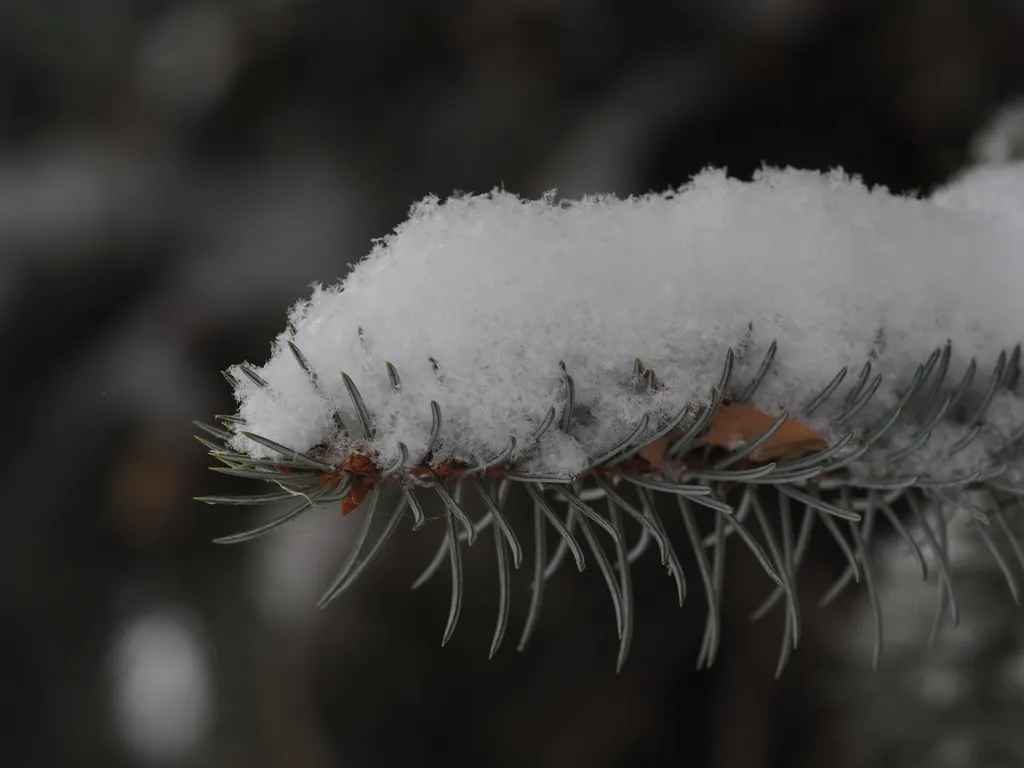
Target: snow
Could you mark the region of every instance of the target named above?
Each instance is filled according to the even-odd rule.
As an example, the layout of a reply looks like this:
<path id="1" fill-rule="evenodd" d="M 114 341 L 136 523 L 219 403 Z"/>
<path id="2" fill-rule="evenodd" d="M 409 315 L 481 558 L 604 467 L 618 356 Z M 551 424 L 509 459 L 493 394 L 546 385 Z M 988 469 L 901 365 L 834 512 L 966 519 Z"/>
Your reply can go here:
<path id="1" fill-rule="evenodd" d="M 927 200 L 897 196 L 843 174 L 764 169 L 751 183 L 728 178 L 723 171 L 705 170 L 680 190 L 625 199 L 598 195 L 570 203 L 551 195 L 528 201 L 507 192 L 424 200 L 336 286 L 314 286 L 311 297 L 296 305 L 269 361 L 253 368 L 270 386 L 262 389 L 240 374 L 236 394 L 246 429 L 302 452 L 327 445 L 337 458 L 354 448 L 372 451 L 384 465 L 397 458 L 400 440 L 415 458 L 426 449 L 431 425 L 430 399 L 438 402 L 444 420 L 435 461 L 453 458 L 476 464 L 502 452 L 512 435 L 521 449 L 551 407 L 561 408 L 564 392 L 560 360 L 575 382 L 577 407 L 570 437 L 551 430 L 529 456 L 530 470 L 572 473 L 631 432 L 645 412 L 651 411 L 649 435 L 685 403 L 702 404 L 720 377 L 728 347 L 739 353 L 735 382 L 749 380 L 773 338 L 779 352 L 753 403 L 768 412 L 799 411 L 846 365 L 850 384 L 868 359 L 884 379 L 870 410 L 892 406 L 920 363 L 951 339 L 950 378 L 959 377 L 972 356 L 978 359 L 981 387 L 1000 352 L 1024 339 L 1024 165 L 979 169 Z M 373 417 L 374 437 L 365 441 L 340 372 L 351 375 Z M 654 371 L 660 387 L 652 394 L 630 385 L 635 358 Z M 321 389 L 315 388 L 288 348 L 291 338 L 317 372 Z M 238 434 L 234 446 L 264 457 L 271 452 Z M 389 387 L 384 362 L 393 363 L 402 378 L 399 393 Z M 338 409 L 351 436 L 340 436 L 331 417 Z"/>

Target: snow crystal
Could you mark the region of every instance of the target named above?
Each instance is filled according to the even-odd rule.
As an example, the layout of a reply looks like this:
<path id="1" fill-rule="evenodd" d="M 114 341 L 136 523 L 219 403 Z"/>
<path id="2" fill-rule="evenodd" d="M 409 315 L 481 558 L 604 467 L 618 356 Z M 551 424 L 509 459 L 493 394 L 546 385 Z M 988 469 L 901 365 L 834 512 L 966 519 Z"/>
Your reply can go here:
<path id="1" fill-rule="evenodd" d="M 427 198 L 336 287 L 314 287 L 312 297 L 297 304 L 269 362 L 253 369 L 270 384 L 262 389 L 240 374 L 236 394 L 247 429 L 301 451 L 328 445 L 342 453 L 362 439 L 359 422 L 339 373 L 351 375 L 373 419 L 374 436 L 360 444 L 386 463 L 396 459 L 400 440 L 416 458 L 428 447 L 433 399 L 444 417 L 436 460 L 451 458 L 477 463 L 500 453 L 514 436 L 520 450 L 553 406 L 558 413 L 565 396 L 561 360 L 576 384 L 572 438 L 552 434 L 533 449 L 531 470 L 573 472 L 631 432 L 645 411 L 652 414 L 649 433 L 686 403 L 706 403 L 710 388 L 718 383 L 728 347 L 738 351 L 736 382 L 749 380 L 773 339 L 779 352 L 753 403 L 766 411 L 800 410 L 846 365 L 853 378 L 868 359 L 884 378 L 872 407 L 889 407 L 931 351 L 952 340 L 951 376 L 959 375 L 973 356 L 986 376 L 999 354 L 1024 339 L 1024 164 L 963 178 L 931 199 L 899 197 L 839 173 L 765 169 L 751 183 L 728 178 L 722 171 L 704 171 L 680 190 L 625 199 L 599 195 L 568 203 L 551 195 L 528 201 L 503 191 L 447 199 Z M 652 394 L 631 382 L 636 358 L 654 372 L 659 386 Z M 319 376 L 315 387 L 286 345 L 291 338 Z M 384 362 L 393 363 L 402 378 L 399 392 L 390 388 Z M 262 457 L 269 451 L 239 435 L 234 445 Z M 331 414 L 339 411 L 351 437 L 339 436 Z"/>

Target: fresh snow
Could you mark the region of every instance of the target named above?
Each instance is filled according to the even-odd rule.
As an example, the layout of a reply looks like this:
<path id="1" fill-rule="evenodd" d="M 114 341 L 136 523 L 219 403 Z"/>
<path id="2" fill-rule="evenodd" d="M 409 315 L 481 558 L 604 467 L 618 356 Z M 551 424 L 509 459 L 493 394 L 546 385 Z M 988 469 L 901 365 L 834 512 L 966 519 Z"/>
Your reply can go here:
<path id="1" fill-rule="evenodd" d="M 1000 352 L 1024 341 L 1024 164 L 979 168 L 927 200 L 897 196 L 840 173 L 764 169 L 751 183 L 730 179 L 723 171 L 707 170 L 677 191 L 624 199 L 601 195 L 567 203 L 552 195 L 529 201 L 504 191 L 448 199 L 426 198 L 335 287 L 318 287 L 289 314 L 294 333 L 283 331 L 268 363 L 254 369 L 270 386 L 262 389 L 237 372 L 239 411 L 249 430 L 302 452 L 327 445 L 338 459 L 354 448 L 372 451 L 382 465 L 395 460 L 401 440 L 414 461 L 427 449 L 433 399 L 444 416 L 436 462 L 449 457 L 476 464 L 502 452 L 512 435 L 521 449 L 552 406 L 559 410 L 564 397 L 560 360 L 575 381 L 577 410 L 570 437 L 552 428 L 529 456 L 530 470 L 572 473 L 630 433 L 645 412 L 652 412 L 648 436 L 686 403 L 703 404 L 721 375 L 728 347 L 738 354 L 733 382 L 742 386 L 753 375 L 772 339 L 779 351 L 752 404 L 774 414 L 788 409 L 795 416 L 846 365 L 850 369 L 839 395 L 846 392 L 868 359 L 884 380 L 864 417 L 892 406 L 920 363 L 951 339 L 950 379 L 958 379 L 972 356 L 980 365 L 976 386 L 983 388 Z M 340 372 L 350 375 L 372 415 L 375 437 L 365 442 Z M 1023 418 L 1020 394 L 996 401 L 991 416 L 1004 432 Z M 654 371 L 660 387 L 652 394 L 630 385 L 635 358 Z M 291 338 L 318 372 L 318 392 L 286 345 Z M 273 454 L 239 434 L 233 445 L 258 456 Z M 402 390 L 391 391 L 384 362 L 398 368 Z M 351 437 L 338 435 L 331 414 L 339 411 Z M 818 413 L 810 423 L 824 430 L 829 420 Z"/>

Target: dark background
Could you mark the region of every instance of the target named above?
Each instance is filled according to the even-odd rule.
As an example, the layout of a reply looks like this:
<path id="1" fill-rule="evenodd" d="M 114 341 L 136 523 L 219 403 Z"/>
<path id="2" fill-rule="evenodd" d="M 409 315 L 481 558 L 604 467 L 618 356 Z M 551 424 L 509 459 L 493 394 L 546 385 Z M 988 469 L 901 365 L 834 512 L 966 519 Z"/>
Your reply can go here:
<path id="1" fill-rule="evenodd" d="M 806 639 L 781 683 L 772 681 L 780 617 L 750 627 L 745 615 L 764 593 L 756 566 L 731 572 L 724 647 L 712 672 L 693 673 L 705 608 L 698 590 L 680 612 L 654 560 L 637 570 L 638 618 L 634 653 L 616 677 L 613 617 L 597 573 L 555 580 L 539 633 L 523 655 L 509 641 L 493 662 L 485 660 L 496 599 L 486 555 L 473 554 L 462 624 L 448 648 L 438 648 L 447 608 L 446 576 L 414 594 L 407 587 L 434 550 L 438 527 L 398 538 L 358 587 L 322 614 L 313 605 L 351 542 L 356 522 L 326 510 L 250 547 L 217 548 L 209 540 L 250 524 L 254 514 L 200 505 L 191 496 L 239 489 L 211 472 L 190 422 L 234 409 L 220 369 L 247 358 L 262 363 L 291 306 L 315 279 L 333 283 L 424 194 L 504 188 L 524 194 L 640 193 L 679 184 L 710 163 L 747 177 L 763 163 L 825 169 L 837 166 L 900 191 L 927 191 L 965 167 L 972 136 L 1024 88 L 1024 3 L 1019 0 L 462 0 L 276 0 L 169 2 L 126 0 L 0 1 L 0 335 L 4 460 L 0 488 L 0 764 L 14 766 L 668 766 L 1015 765 L 1024 759 L 1011 745 L 986 764 L 969 745 L 928 752 L 964 720 L 956 711 L 904 728 L 937 699 L 894 695 L 905 671 L 897 665 L 867 676 L 868 650 L 840 651 L 863 625 L 856 600 L 810 614 Z M 1009 731 L 1024 685 L 985 699 L 971 674 L 1006 683 L 999 658 L 1017 659 L 1020 617 L 982 648 L 970 629 L 957 647 L 976 648 L 941 691 Z M 820 590 L 837 564 L 828 552 L 811 561 L 801 583 Z M 516 638 L 524 610 L 521 580 L 510 639 Z M 990 611 L 1009 617 L 1009 601 L 1000 593 Z M 988 730 L 968 730 L 963 740 L 986 744 Z"/>

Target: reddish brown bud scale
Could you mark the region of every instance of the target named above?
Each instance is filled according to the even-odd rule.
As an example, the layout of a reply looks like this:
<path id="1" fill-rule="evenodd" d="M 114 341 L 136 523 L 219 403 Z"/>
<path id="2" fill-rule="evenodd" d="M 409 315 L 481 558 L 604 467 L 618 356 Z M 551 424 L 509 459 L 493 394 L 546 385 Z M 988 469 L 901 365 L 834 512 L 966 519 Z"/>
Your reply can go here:
<path id="1" fill-rule="evenodd" d="M 705 434 L 694 441 L 694 446 L 711 446 L 732 450 L 756 438 L 772 425 L 776 418 L 747 405 L 726 401 L 720 408 Z M 680 483 L 689 468 L 704 466 L 707 462 L 702 457 L 691 455 L 682 460 L 666 461 L 663 456 L 669 446 L 682 432 L 676 430 L 654 441 L 638 451 L 637 457 L 615 465 L 603 465 L 589 469 L 585 475 L 609 479 L 630 473 L 652 476 L 663 475 Z M 756 466 L 759 462 L 781 458 L 794 459 L 828 447 L 822 436 L 795 420 L 789 420 L 749 458 L 740 463 L 740 468 Z M 348 476 L 356 483 L 341 502 L 341 515 L 347 515 L 358 507 L 378 483 L 388 482 L 390 478 L 381 478 L 374 460 L 363 453 L 352 453 L 333 471 L 322 476 L 327 484 Z M 466 466 L 453 459 L 448 459 L 433 467 L 423 466 L 409 468 L 408 474 L 418 477 L 425 476 L 444 480 L 465 475 Z M 501 478 L 507 467 L 494 467 L 486 471 L 486 475 L 496 480 Z"/>
<path id="2" fill-rule="evenodd" d="M 340 508 L 342 516 L 346 516 L 360 505 L 369 493 L 370 487 L 363 485 L 355 485 L 341 501 Z"/>
<path id="3" fill-rule="evenodd" d="M 443 478 L 447 478 L 453 476 L 462 469 L 456 461 L 451 459 L 449 459 L 444 461 L 434 469 L 434 473 Z"/>
<path id="4" fill-rule="evenodd" d="M 374 473 L 376 469 L 372 459 L 363 454 L 357 453 L 352 453 L 346 460 L 344 467 L 347 472 L 361 475 Z"/>

